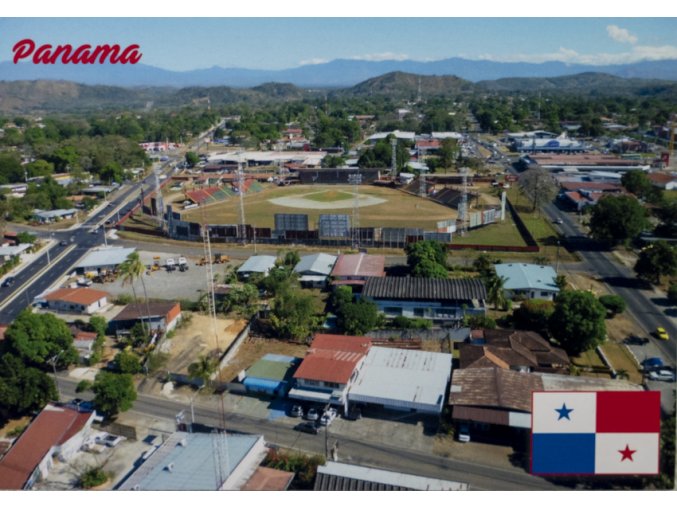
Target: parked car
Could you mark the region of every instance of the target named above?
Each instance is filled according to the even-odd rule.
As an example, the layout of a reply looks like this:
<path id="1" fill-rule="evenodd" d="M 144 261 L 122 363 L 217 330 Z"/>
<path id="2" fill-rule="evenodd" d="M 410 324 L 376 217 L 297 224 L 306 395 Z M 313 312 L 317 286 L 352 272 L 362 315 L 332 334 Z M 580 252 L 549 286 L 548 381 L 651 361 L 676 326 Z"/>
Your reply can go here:
<path id="1" fill-rule="evenodd" d="M 59 246 L 66 246 L 70 243 L 68 241 L 64 239 L 65 240 L 61 240 L 59 244 L 61 245 Z"/>
<path id="2" fill-rule="evenodd" d="M 2 287 L 11 287 L 13 286 L 15 282 L 15 278 L 10 276 L 5 279 L 2 284 Z"/>
<path id="3" fill-rule="evenodd" d="M 555 225 L 556 224 L 561 224 L 559 225 L 563 224 L 563 220 L 560 218 L 558 218 L 554 220 Z"/>
<path id="4" fill-rule="evenodd" d="M 661 368 L 664 364 L 661 358 L 657 357 L 646 358 L 642 363 L 643 368 L 645 371 L 649 371 L 657 368 Z"/>
<path id="5" fill-rule="evenodd" d="M 669 340 L 669 337 L 666 330 L 662 327 L 658 327 L 656 330 L 656 337 L 662 340 Z"/>
<path id="6" fill-rule="evenodd" d="M 118 445 L 123 439 L 123 437 L 106 433 L 100 435 L 95 438 L 95 442 L 99 444 L 108 446 L 109 447 L 114 447 Z"/>
<path id="7" fill-rule="evenodd" d="M 290 416 L 295 417 L 303 417 L 304 413 L 303 412 L 303 408 L 299 405 L 293 405 L 290 410 Z"/>
<path id="8" fill-rule="evenodd" d="M 662 370 L 651 371 L 648 376 L 650 380 L 662 381 L 673 382 L 675 381 L 675 372 L 670 370 L 664 369 L 660 369 Z"/>
<path id="9" fill-rule="evenodd" d="M 362 415 L 362 410 L 358 407 L 351 406 L 348 412 L 348 413 L 343 415 L 343 418 L 349 420 L 357 420 L 361 419 Z"/>
<path id="10" fill-rule="evenodd" d="M 310 421 L 317 421 L 320 417 L 317 409 L 313 407 L 308 410 L 305 416 L 306 419 Z"/>
<path id="11" fill-rule="evenodd" d="M 305 422 L 297 424 L 294 428 L 294 430 L 315 435 L 319 434 L 319 430 L 315 424 L 311 422 Z"/>
<path id="12" fill-rule="evenodd" d="M 458 429 L 457 438 L 459 442 L 461 442 L 465 443 L 470 442 L 469 425 L 464 423 L 463 423 L 459 425 Z"/>
<path id="13" fill-rule="evenodd" d="M 319 421 L 319 424 L 323 426 L 329 426 L 337 416 L 338 414 L 336 409 L 332 407 L 326 410 L 321 417 Z"/>

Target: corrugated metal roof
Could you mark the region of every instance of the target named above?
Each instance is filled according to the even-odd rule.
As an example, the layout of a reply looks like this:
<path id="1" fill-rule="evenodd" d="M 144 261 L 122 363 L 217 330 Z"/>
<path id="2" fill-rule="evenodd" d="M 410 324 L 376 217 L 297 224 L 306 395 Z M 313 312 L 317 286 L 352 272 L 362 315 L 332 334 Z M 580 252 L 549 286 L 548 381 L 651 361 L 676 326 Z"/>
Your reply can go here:
<path id="1" fill-rule="evenodd" d="M 438 279 L 403 277 L 386 277 L 382 278 L 369 278 L 363 288 L 362 296 L 375 299 L 422 300 L 444 301 L 475 300 L 484 300 L 487 296 L 485 287 L 480 279 Z"/>
<path id="2" fill-rule="evenodd" d="M 469 484 L 408 474 L 386 470 L 343 463 L 333 461 L 329 461 L 325 464 L 318 467 L 314 490 L 319 491 L 399 491 L 407 490 L 424 491 L 444 491 L 467 490 Z"/>
<path id="3" fill-rule="evenodd" d="M 136 251 L 136 248 L 126 248 L 110 247 L 95 250 L 86 256 L 77 266 L 77 268 L 85 268 L 83 269 L 111 266 L 116 266 L 122 264 L 130 254 Z"/>
<path id="4" fill-rule="evenodd" d="M 381 255 L 371 255 L 363 253 L 357 254 L 344 254 L 340 255 L 331 273 L 335 277 L 352 277 L 356 276 L 363 277 L 384 277 L 385 256 Z"/>
<path id="5" fill-rule="evenodd" d="M 294 272 L 301 274 L 306 273 L 314 273 L 328 276 L 331 272 L 337 260 L 337 256 L 323 253 L 319 253 L 317 254 L 301 257 L 300 261 L 294 269 Z"/>
<path id="6" fill-rule="evenodd" d="M 552 292 L 559 292 L 559 289 L 555 283 L 556 274 L 554 269 L 549 266 L 543 266 L 532 264 L 496 264 L 495 269 L 498 276 L 507 278 L 504 284 L 504 289 L 511 290 L 530 289 L 547 291 Z"/>
<path id="7" fill-rule="evenodd" d="M 253 256 L 247 259 L 237 270 L 238 273 L 250 272 L 261 273 L 266 273 L 272 269 L 275 265 L 276 257 L 265 255 L 261 255 L 257 256 Z"/>

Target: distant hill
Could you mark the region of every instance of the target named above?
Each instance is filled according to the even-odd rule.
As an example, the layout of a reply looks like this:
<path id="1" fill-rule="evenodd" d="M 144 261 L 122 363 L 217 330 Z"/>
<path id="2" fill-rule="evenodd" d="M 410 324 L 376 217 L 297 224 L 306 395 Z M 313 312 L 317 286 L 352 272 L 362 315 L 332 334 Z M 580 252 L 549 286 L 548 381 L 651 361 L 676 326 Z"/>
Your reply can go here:
<path id="1" fill-rule="evenodd" d="M 590 72 L 604 73 L 620 77 L 669 80 L 677 81 L 677 60 L 646 61 L 626 64 L 597 66 L 552 61 L 540 63 L 512 62 L 499 62 L 484 60 L 472 60 L 454 57 L 430 62 L 389 60 L 375 61 L 340 59 L 321 64 L 307 65 L 281 70 L 268 70 L 214 67 L 181 72 L 162 69 L 141 63 L 134 65 L 66 65 L 58 63 L 53 65 L 36 65 L 29 63 L 0 62 L 0 77 L 8 81 L 46 79 L 71 81 L 79 83 L 130 87 L 134 86 L 155 87 L 170 86 L 178 88 L 193 86 L 208 86 L 252 87 L 267 83 L 289 83 L 304 88 L 323 87 L 350 87 L 369 79 L 393 72 L 400 72 L 431 76 L 454 75 L 462 79 L 474 82 L 516 77 L 547 77 L 571 75 Z"/>
<path id="2" fill-rule="evenodd" d="M 602 73 L 593 73 L 589 72 L 570 76 L 564 76 L 549 78 L 508 78 L 491 81 L 478 82 L 475 89 L 496 92 L 521 92 L 576 93 L 584 95 L 630 95 L 677 96 L 677 82 L 657 80 L 649 80 L 633 78 L 628 79 Z"/>
<path id="3" fill-rule="evenodd" d="M 342 95 L 362 96 L 367 95 L 385 95 L 395 98 L 413 99 L 417 97 L 420 88 L 421 96 L 453 96 L 474 91 L 475 85 L 470 82 L 454 76 L 423 76 L 401 72 L 392 72 L 360 83 L 353 87 L 336 92 Z"/>

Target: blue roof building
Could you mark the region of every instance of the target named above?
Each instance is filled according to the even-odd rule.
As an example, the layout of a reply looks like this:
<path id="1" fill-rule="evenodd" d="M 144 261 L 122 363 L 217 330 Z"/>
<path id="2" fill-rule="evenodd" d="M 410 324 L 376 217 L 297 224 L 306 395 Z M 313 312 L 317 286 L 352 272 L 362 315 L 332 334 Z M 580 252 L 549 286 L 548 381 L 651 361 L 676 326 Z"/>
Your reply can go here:
<path id="1" fill-rule="evenodd" d="M 264 357 L 252 365 L 246 372 L 246 376 L 243 383 L 248 392 L 262 393 L 272 396 L 283 396 L 287 394 L 293 382 L 293 375 L 301 361 L 300 358 L 275 354 L 266 354 Z"/>
<path id="2" fill-rule="evenodd" d="M 518 264 L 497 264 L 494 266 L 498 276 L 506 279 L 504 286 L 507 297 L 522 296 L 531 299 L 540 299 L 551 300 L 558 294 L 559 290 L 555 282 L 557 275 L 553 267 L 530 264 L 516 263 Z"/>
<path id="3" fill-rule="evenodd" d="M 121 490 L 162 491 L 204 491 L 239 490 L 249 480 L 266 454 L 266 449 L 263 437 L 259 435 L 217 435 L 209 433 L 195 433 L 175 432 L 131 473 L 117 489 Z M 215 438 L 223 438 L 223 449 L 219 453 Z M 221 462 L 217 469 L 218 460 L 214 456 L 218 452 Z"/>

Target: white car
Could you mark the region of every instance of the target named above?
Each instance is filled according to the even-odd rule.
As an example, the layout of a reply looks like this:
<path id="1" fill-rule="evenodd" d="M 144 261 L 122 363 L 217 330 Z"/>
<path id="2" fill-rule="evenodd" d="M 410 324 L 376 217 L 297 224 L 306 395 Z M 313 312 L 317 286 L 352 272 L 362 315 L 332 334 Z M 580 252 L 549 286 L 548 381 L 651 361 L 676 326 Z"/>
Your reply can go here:
<path id="1" fill-rule="evenodd" d="M 651 371 L 648 376 L 650 380 L 662 381 L 673 382 L 675 381 L 675 372 L 668 370 L 662 369 L 655 371 Z"/>
<path id="2" fill-rule="evenodd" d="M 335 408 L 329 408 L 329 409 L 325 411 L 320 419 L 319 424 L 323 426 L 329 426 L 337 416 L 338 414 Z"/>

